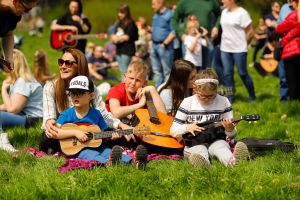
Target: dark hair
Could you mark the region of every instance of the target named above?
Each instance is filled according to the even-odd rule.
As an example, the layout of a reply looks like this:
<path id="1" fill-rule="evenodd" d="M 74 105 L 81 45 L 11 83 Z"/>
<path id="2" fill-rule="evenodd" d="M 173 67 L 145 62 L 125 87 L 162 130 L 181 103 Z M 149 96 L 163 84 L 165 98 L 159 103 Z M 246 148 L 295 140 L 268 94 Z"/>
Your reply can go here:
<path id="1" fill-rule="evenodd" d="M 76 13 L 80 16 L 82 14 L 83 10 L 83 6 L 81 0 L 70 0 L 70 1 L 69 5 L 71 2 L 77 2 L 78 4 L 78 13 Z"/>
<path id="2" fill-rule="evenodd" d="M 125 14 L 125 18 L 121 21 L 119 18 L 118 21 L 119 25 L 123 28 L 127 26 L 132 20 L 130 9 L 129 5 L 125 4 L 121 4 L 118 10 L 118 12 L 122 12 L 121 13 Z"/>
<path id="3" fill-rule="evenodd" d="M 173 64 L 171 72 L 169 77 L 166 83 L 159 91 L 159 93 L 164 89 L 171 89 L 173 101 L 172 110 L 172 114 L 176 113 L 183 99 L 188 96 L 191 95 L 188 87 L 188 83 L 189 77 L 191 73 L 195 68 L 194 64 L 189 61 L 182 59 L 177 59 Z"/>

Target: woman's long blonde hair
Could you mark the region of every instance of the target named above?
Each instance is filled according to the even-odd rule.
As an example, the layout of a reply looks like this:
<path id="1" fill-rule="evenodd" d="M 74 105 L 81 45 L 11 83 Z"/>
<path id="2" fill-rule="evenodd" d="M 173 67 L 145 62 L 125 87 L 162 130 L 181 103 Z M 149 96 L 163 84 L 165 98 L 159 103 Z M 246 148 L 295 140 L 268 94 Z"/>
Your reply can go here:
<path id="1" fill-rule="evenodd" d="M 19 50 L 18 49 L 14 49 L 13 52 L 13 56 L 14 70 L 13 70 L 9 73 L 10 79 L 10 83 L 15 83 L 17 79 L 21 77 L 22 78 L 27 82 L 31 82 L 33 80 L 33 76 L 32 74 L 26 58 L 24 54 Z"/>

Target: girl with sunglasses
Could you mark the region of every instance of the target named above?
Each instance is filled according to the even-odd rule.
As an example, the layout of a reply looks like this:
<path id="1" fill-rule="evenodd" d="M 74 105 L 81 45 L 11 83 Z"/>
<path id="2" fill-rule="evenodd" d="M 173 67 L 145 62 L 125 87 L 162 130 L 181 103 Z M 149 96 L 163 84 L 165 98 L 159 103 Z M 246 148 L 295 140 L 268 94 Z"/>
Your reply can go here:
<path id="1" fill-rule="evenodd" d="M 57 138 L 58 130 L 56 126 L 56 120 L 60 113 L 68 108 L 72 106 L 71 100 L 67 95 L 66 90 L 69 86 L 70 80 L 76 76 L 82 75 L 85 76 L 89 76 L 88 64 L 85 55 L 81 51 L 76 49 L 70 48 L 65 51 L 61 59 L 58 59 L 59 70 L 59 74 L 55 79 L 51 81 L 47 81 L 44 87 L 43 104 L 43 128 L 45 132 L 42 137 L 40 148 L 43 152 L 51 153 L 60 152 L 60 147 Z M 97 90 L 95 90 L 95 96 L 93 100 L 96 109 L 100 111 L 105 121 L 110 128 L 129 128 L 129 126 L 125 125 L 115 118 L 109 113 L 106 110 L 103 106 L 102 98 Z"/>
<path id="2" fill-rule="evenodd" d="M 184 150 L 184 156 L 194 167 L 209 167 L 210 165 L 209 156 L 215 157 L 226 166 L 232 166 L 238 164 L 239 160 L 249 158 L 249 153 L 247 147 L 244 143 L 238 141 L 232 154 L 230 147 L 226 140 L 234 138 L 236 134 L 235 124 L 232 123 L 230 119 L 233 117 L 233 113 L 231 105 L 227 97 L 221 96 L 217 94 L 218 78 L 216 74 L 210 69 L 207 69 L 199 73 L 199 79 L 196 80 L 193 87 L 195 92 L 193 96 L 185 98 L 182 102 L 176 114 L 170 130 L 171 135 L 176 138 L 181 137 L 186 133 L 190 133 L 195 136 L 196 132 L 200 133 L 206 129 L 198 125 L 203 122 L 221 120 L 222 127 L 217 137 L 217 138 L 201 142 L 186 143 Z"/>

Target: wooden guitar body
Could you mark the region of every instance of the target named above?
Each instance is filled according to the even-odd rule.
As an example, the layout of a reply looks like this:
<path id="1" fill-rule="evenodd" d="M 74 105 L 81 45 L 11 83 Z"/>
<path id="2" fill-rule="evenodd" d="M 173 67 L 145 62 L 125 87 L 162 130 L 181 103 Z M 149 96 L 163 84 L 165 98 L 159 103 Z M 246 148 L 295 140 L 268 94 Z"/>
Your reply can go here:
<path id="1" fill-rule="evenodd" d="M 260 64 L 261 66 L 266 72 L 271 73 L 275 71 L 277 69 L 278 65 L 278 61 L 277 61 L 274 59 L 260 59 Z"/>
<path id="2" fill-rule="evenodd" d="M 144 137 L 143 136 L 142 141 L 153 145 L 162 147 L 171 148 L 183 148 L 184 146 L 183 144 L 177 141 L 177 139 L 173 138 L 170 134 L 170 128 L 172 124 L 173 120 L 174 119 L 166 114 L 156 111 L 152 98 L 150 94 L 146 94 L 147 104 L 147 109 L 139 109 L 135 111 L 135 115 L 138 119 L 138 123 L 137 123 L 136 127 L 140 127 L 140 129 L 143 129 L 143 127 L 148 127 L 150 131 L 150 133 Z"/>
<path id="3" fill-rule="evenodd" d="M 89 140 L 83 143 L 82 143 L 76 138 L 71 138 L 61 139 L 60 142 L 61 148 L 64 153 L 68 155 L 73 155 L 77 153 L 83 149 L 85 147 L 98 147 L 101 145 L 102 141 L 101 139 L 97 140 L 93 139 L 95 138 L 93 136 L 92 139 Z M 88 132 L 101 132 L 100 128 L 98 126 L 94 125 L 87 125 L 89 126 L 83 125 L 79 125 L 68 123 L 61 127 L 61 129 L 66 130 L 80 130 Z"/>

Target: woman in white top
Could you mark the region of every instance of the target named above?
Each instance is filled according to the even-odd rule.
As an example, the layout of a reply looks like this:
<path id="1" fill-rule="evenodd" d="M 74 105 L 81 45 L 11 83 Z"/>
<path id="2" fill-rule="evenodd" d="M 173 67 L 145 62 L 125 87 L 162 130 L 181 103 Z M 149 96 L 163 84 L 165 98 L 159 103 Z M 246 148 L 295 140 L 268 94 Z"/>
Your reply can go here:
<path id="1" fill-rule="evenodd" d="M 249 101 L 254 101 L 256 98 L 254 89 L 253 82 L 247 71 L 246 65 L 247 59 L 247 54 L 248 50 L 247 47 L 251 39 L 253 32 L 252 21 L 248 13 L 245 9 L 241 7 L 237 4 L 238 0 L 222 0 L 223 5 L 225 9 L 222 11 L 221 18 L 221 25 L 223 30 L 221 40 L 221 57 L 224 68 L 225 82 L 225 86 L 234 89 L 234 63 L 237 67 L 237 70 L 243 82 L 246 87 L 249 94 Z M 234 100 L 234 96 L 232 95 L 228 96 L 228 98 L 231 102 Z"/>
<path id="2" fill-rule="evenodd" d="M 24 126 L 28 125 L 28 118 L 42 119 L 43 114 L 42 110 L 42 106 L 43 90 L 41 84 L 37 82 L 31 72 L 27 61 L 24 55 L 20 50 L 14 49 L 13 52 L 14 70 L 9 73 L 6 80 L 3 81 L 1 94 L 2 93 L 3 104 L 0 107 L 0 148 L 13 152 L 16 151 L 9 143 L 7 139 L 7 134 L 2 132 L 2 127 Z"/>

